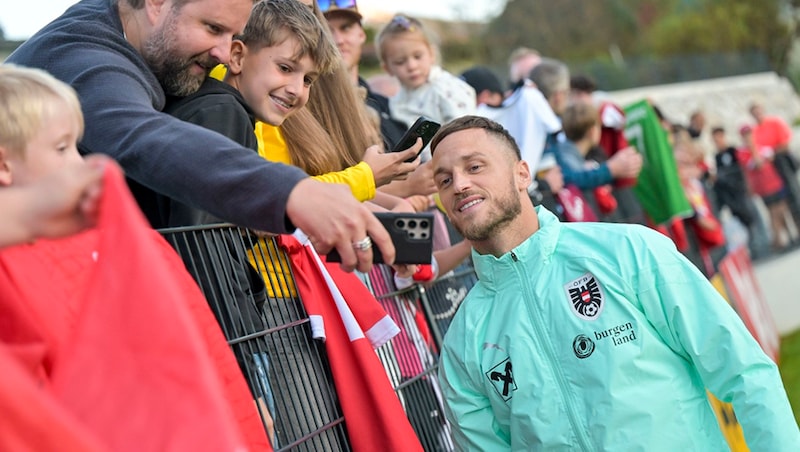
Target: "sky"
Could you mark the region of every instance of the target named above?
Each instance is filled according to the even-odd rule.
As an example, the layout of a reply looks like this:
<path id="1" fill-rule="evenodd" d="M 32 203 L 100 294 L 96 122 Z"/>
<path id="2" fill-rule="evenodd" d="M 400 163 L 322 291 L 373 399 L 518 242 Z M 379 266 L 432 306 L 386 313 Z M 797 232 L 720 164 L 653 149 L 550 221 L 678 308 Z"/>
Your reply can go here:
<path id="1" fill-rule="evenodd" d="M 377 16 L 379 11 L 391 13 L 402 12 L 412 16 L 434 18 L 448 20 L 486 20 L 497 14 L 505 2 L 480 0 L 358 0 L 358 6 L 368 21 L 373 14 Z M 58 16 L 77 0 L 23 0 L 19 1 L 3 0 L 4 5 L 0 9 L 0 24 L 5 32 L 6 39 L 13 40 L 22 40 L 27 38 L 50 21 Z"/>

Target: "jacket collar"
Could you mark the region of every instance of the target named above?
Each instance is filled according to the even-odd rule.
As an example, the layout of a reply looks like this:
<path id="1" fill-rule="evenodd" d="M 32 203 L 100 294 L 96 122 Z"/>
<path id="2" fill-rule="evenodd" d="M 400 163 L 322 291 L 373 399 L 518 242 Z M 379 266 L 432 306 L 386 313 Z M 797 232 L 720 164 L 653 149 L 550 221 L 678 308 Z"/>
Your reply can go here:
<path id="1" fill-rule="evenodd" d="M 473 249 L 472 254 L 473 260 L 479 281 L 489 287 L 506 280 L 514 267 L 524 266 L 527 270 L 532 271 L 550 262 L 557 245 L 562 226 L 557 217 L 542 206 L 537 206 L 536 211 L 539 222 L 539 229 L 519 245 L 498 258 L 490 254 L 482 256 Z"/>

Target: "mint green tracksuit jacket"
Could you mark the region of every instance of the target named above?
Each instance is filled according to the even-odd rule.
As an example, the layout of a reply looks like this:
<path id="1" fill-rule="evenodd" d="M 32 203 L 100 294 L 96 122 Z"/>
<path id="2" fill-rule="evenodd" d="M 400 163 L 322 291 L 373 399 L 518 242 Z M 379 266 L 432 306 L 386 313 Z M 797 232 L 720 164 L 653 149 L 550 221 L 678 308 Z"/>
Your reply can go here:
<path id="1" fill-rule="evenodd" d="M 459 309 L 446 334 L 441 355 L 439 377 L 455 441 L 461 450 L 490 451 L 706 451 L 729 450 L 706 396 L 706 388 L 723 401 L 731 402 L 752 451 L 800 451 L 800 435 L 775 364 L 766 356 L 735 313 L 702 274 L 677 251 L 669 239 L 643 226 L 594 223 L 561 224 L 547 209 L 537 208 L 541 228 L 523 243 L 499 258 L 472 252 L 479 280 Z"/>

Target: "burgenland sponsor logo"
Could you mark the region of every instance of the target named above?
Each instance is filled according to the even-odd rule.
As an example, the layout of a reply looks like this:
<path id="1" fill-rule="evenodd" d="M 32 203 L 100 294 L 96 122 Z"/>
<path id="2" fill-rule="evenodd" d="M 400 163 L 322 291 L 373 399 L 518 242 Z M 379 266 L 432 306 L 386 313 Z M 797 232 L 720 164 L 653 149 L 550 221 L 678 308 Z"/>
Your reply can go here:
<path id="1" fill-rule="evenodd" d="M 635 331 L 631 322 L 627 322 L 627 323 L 619 325 L 609 329 L 600 331 L 595 331 L 594 335 L 596 342 L 606 338 L 610 338 L 615 346 L 618 346 L 635 340 L 636 336 Z"/>
<path id="2" fill-rule="evenodd" d="M 634 327 L 630 321 L 605 330 L 597 331 L 593 331 L 591 336 L 580 334 L 575 337 L 573 341 L 573 350 L 576 357 L 580 359 L 585 359 L 592 355 L 596 347 L 596 343 L 609 338 L 615 347 L 627 343 L 631 342 L 637 339 Z"/>
<path id="3" fill-rule="evenodd" d="M 589 357 L 593 353 L 595 349 L 595 345 L 593 341 L 586 335 L 581 334 L 576 336 L 573 342 L 573 349 L 576 357 L 580 359 L 584 359 Z"/>
<path id="4" fill-rule="evenodd" d="M 603 290 L 595 276 L 590 273 L 586 273 L 578 278 L 565 284 L 564 288 L 572 310 L 579 318 L 586 320 L 594 320 L 598 318 L 603 309 L 605 302 L 605 298 Z"/>

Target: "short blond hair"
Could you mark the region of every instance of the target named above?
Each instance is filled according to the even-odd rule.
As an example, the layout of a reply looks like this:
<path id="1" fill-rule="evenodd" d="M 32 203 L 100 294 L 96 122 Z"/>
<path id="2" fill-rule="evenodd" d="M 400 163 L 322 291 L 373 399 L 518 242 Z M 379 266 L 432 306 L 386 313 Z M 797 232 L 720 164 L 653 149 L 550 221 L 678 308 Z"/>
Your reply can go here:
<path id="1" fill-rule="evenodd" d="M 375 39 L 376 44 L 375 48 L 378 58 L 381 62 L 386 63 L 386 43 L 391 39 L 398 36 L 414 36 L 424 43 L 437 55 L 436 49 L 438 48 L 437 39 L 428 28 L 424 26 L 420 20 L 403 14 L 396 14 L 392 20 L 381 29 Z"/>
<path id="2" fill-rule="evenodd" d="M 28 144 L 42 128 L 47 127 L 46 120 L 60 114 L 67 114 L 60 109 L 66 104 L 68 110 L 78 121 L 80 126 L 78 140 L 82 136 L 84 120 L 78 96 L 73 88 L 43 70 L 7 64 L 0 64 L 0 145 L 18 153 L 23 153 Z"/>

